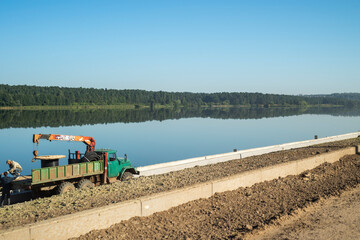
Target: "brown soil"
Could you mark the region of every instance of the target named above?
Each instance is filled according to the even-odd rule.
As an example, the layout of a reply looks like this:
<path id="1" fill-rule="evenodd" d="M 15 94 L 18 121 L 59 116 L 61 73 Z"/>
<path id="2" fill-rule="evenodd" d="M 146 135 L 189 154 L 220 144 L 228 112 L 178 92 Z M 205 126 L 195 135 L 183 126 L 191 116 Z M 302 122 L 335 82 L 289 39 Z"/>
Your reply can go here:
<path id="1" fill-rule="evenodd" d="M 338 196 L 334 196 L 327 199 L 322 199 L 317 203 L 310 206 L 304 209 L 297 211 L 296 215 L 283 217 L 271 225 L 267 226 L 265 230 L 259 231 L 252 234 L 245 239 L 250 240 L 265 240 L 275 239 L 279 240 L 292 239 L 310 240 L 315 239 L 321 240 L 336 239 L 340 239 L 344 240 L 349 239 L 360 239 L 360 184 L 356 188 L 349 190 Z"/>
<path id="2" fill-rule="evenodd" d="M 333 164 L 326 163 L 312 170 L 307 171 L 302 174 L 256 184 L 251 187 L 216 194 L 208 199 L 202 199 L 183 204 L 166 211 L 156 213 L 148 217 L 135 217 L 114 225 L 107 229 L 92 231 L 78 239 L 243 239 L 252 232 L 265 226 L 285 215 L 294 214 L 297 209 L 306 207 L 319 200 L 331 196 L 337 196 L 346 190 L 357 186 L 360 182 L 360 155 L 350 155 Z M 344 213 L 349 214 L 349 210 Z"/>
<path id="3" fill-rule="evenodd" d="M 86 190 L 80 190 L 59 196 L 54 196 L 45 198 L 41 198 L 26 202 L 7 206 L 0 208 L 0 229 L 5 229 L 39 221 L 88 209 L 111 204 L 174 189 L 229 176 L 250 170 L 308 157 L 319 154 L 343 148 L 360 144 L 360 138 L 353 139 L 330 143 L 298 149 L 283 151 L 216 164 L 192 168 L 160 175 L 136 178 L 127 182 L 118 182 Z"/>

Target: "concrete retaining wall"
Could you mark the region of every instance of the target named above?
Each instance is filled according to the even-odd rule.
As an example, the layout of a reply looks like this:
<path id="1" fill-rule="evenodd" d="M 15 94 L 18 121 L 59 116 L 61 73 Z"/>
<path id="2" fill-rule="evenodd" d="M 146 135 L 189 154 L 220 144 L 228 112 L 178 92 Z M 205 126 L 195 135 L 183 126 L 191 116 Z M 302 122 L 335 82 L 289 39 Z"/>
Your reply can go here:
<path id="1" fill-rule="evenodd" d="M 202 198 L 207 198 L 218 192 L 234 190 L 240 187 L 250 186 L 256 183 L 290 175 L 294 175 L 313 168 L 325 162 L 333 162 L 337 161 L 343 156 L 357 153 L 358 148 L 353 147 L 323 154 L 308 158 L 286 163 L 250 171 L 222 179 L 205 183 L 199 184 L 193 186 L 140 198 L 135 200 L 115 204 L 103 207 L 84 211 L 28 225 L 20 228 L 3 231 L 0 232 L 0 239 L 42 240 L 67 239 L 71 237 L 77 237 L 92 230 L 108 228 L 111 225 L 135 216 L 147 216 L 153 213 L 166 210 L 172 207 L 194 200 Z"/>
<path id="2" fill-rule="evenodd" d="M 170 209 L 172 207 L 191 201 L 201 198 L 208 198 L 212 196 L 212 184 L 210 181 L 209 183 L 199 184 L 189 187 L 183 189 L 175 190 L 158 194 L 152 196 L 140 198 L 142 206 L 142 216 L 147 216 L 153 214 L 153 213 Z"/>
<path id="3" fill-rule="evenodd" d="M 232 152 L 214 155 L 207 156 L 188 159 L 170 162 L 152 165 L 141 167 L 138 168 L 142 176 L 146 176 L 160 174 L 168 173 L 168 172 L 181 170 L 187 168 L 191 168 L 195 166 L 200 166 L 222 162 L 254 156 L 278 151 L 287 150 L 304 147 L 324 143 L 337 141 L 359 137 L 360 136 L 360 132 L 355 132 L 342 135 L 340 135 L 304 141 L 289 143 L 271 146 L 242 150 L 236 152 Z"/>
<path id="4" fill-rule="evenodd" d="M 250 171 L 246 172 L 226 178 L 215 181 L 212 181 L 213 189 L 213 194 L 217 192 L 221 192 L 235 190 L 241 187 L 248 187 L 256 183 L 265 181 L 272 180 L 279 177 L 285 177 L 289 175 L 295 175 L 299 174 L 304 171 L 312 169 L 318 166 L 323 163 L 327 162 L 332 163 L 338 161 L 342 157 L 346 155 L 351 155 L 356 153 L 355 146 L 350 148 L 345 149 L 323 154 L 308 158 L 276 165 Z"/>
<path id="5" fill-rule="evenodd" d="M 18 228 L 11 230 L 0 232 L 0 239 L 39 240 L 57 240 L 66 239 L 79 236 L 95 229 L 105 229 L 116 223 L 130 218 L 136 216 L 141 216 L 141 204 L 140 200 L 133 200 L 131 201 L 123 202 L 99 208 L 87 210 L 80 212 L 55 218 L 53 219 L 42 221 L 38 223 L 30 224 L 25 227 Z"/>

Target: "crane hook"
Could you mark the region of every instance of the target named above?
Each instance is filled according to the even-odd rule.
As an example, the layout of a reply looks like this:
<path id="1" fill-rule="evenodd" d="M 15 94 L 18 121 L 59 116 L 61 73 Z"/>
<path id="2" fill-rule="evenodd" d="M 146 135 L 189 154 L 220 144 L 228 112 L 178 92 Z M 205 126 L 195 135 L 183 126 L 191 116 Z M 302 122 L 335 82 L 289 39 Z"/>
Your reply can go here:
<path id="1" fill-rule="evenodd" d="M 38 156 L 38 152 L 39 151 L 35 150 L 34 149 L 33 154 L 36 158 Z"/>

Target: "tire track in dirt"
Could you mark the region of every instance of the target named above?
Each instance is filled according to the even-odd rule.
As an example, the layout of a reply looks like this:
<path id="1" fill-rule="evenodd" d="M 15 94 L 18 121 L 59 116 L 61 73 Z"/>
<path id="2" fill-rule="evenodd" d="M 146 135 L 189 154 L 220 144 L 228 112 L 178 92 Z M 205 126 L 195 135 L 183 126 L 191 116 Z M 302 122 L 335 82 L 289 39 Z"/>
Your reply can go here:
<path id="1" fill-rule="evenodd" d="M 320 240 L 337 239 L 341 239 L 345 240 L 349 239 L 360 239 L 360 184 L 356 188 L 349 190 L 338 196 L 334 196 L 327 199 L 321 199 L 318 203 L 299 211 L 293 216 L 287 216 L 280 219 L 266 228 L 265 230 L 252 234 L 245 239 L 249 240 L 268 240 L 272 239 L 283 240 L 287 239 L 298 240 L 309 240 L 316 239 Z"/>

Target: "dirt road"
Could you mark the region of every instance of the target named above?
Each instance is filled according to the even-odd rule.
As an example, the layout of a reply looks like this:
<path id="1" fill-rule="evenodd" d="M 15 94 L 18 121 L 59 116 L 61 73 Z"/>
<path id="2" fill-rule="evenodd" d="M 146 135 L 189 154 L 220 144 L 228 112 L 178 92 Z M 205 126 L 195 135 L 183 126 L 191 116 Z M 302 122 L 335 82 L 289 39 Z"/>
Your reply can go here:
<path id="1" fill-rule="evenodd" d="M 322 199 L 317 203 L 297 212 L 294 216 L 290 216 L 284 217 L 275 223 L 265 228 L 265 230 L 252 234 L 245 239 L 249 240 L 265 240 L 274 239 L 281 240 L 290 239 L 295 240 L 299 239 L 304 240 L 311 240 L 315 239 L 319 240 L 338 239 L 344 240 L 351 239 L 360 239 L 360 185 L 354 189 L 345 192 L 339 196 L 334 196 L 328 199 Z"/>
<path id="2" fill-rule="evenodd" d="M 118 182 L 86 190 L 78 190 L 65 195 L 41 198 L 26 202 L 7 206 L 0 208 L 0 229 L 6 229 L 55 217 L 111 204 L 157 193 L 185 187 L 188 186 L 237 174 L 242 172 L 309 157 L 319 154 L 333 151 L 350 146 L 360 145 L 360 138 L 353 139 L 330 143 L 298 149 L 277 152 L 210 165 L 191 168 L 156 176 L 140 177 L 127 182 Z"/>
<path id="3" fill-rule="evenodd" d="M 314 203 L 331 196 L 338 196 L 345 191 L 360 185 L 360 155 L 351 155 L 343 158 L 338 162 L 331 164 L 326 163 L 312 170 L 307 171 L 300 175 L 277 179 L 256 184 L 251 187 L 216 194 L 208 199 L 202 199 L 194 201 L 172 208 L 167 211 L 156 213 L 148 217 L 135 217 L 104 230 L 92 231 L 78 239 L 242 239 L 274 222 L 287 216 L 295 214 L 299 209 L 307 207 Z M 333 210 L 327 213 L 327 209 L 312 215 L 309 223 L 303 228 L 313 230 L 312 222 L 319 223 L 325 227 L 329 223 L 327 218 L 336 218 L 331 222 L 335 224 L 340 223 L 349 224 L 346 229 L 343 225 L 336 228 L 323 237 L 329 237 L 335 232 L 340 236 L 344 230 L 350 230 L 346 238 L 353 232 L 358 234 L 359 218 L 351 215 L 353 210 L 346 208 L 347 203 L 354 202 L 352 208 L 359 212 L 359 194 L 355 194 L 346 200 L 338 199 L 338 206 L 342 206 L 342 212 L 338 213 L 334 210 L 338 207 L 329 203 L 326 207 Z M 302 233 L 310 239 L 317 239 L 317 236 L 323 234 L 327 229 L 320 230 L 315 232 Z M 289 239 L 299 233 L 289 230 L 287 236 L 277 235 L 285 239 Z M 307 220 L 299 221 L 301 227 Z M 319 216 L 324 220 L 318 220 Z M 296 224 L 292 226 L 297 228 Z"/>

